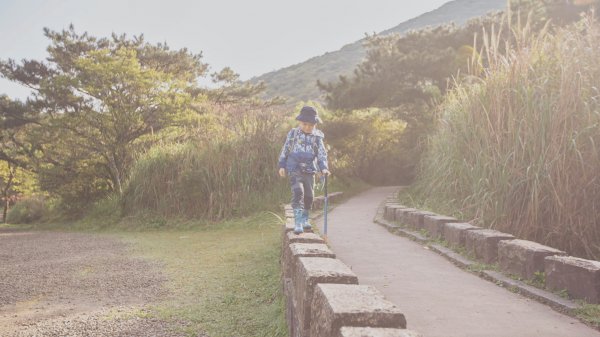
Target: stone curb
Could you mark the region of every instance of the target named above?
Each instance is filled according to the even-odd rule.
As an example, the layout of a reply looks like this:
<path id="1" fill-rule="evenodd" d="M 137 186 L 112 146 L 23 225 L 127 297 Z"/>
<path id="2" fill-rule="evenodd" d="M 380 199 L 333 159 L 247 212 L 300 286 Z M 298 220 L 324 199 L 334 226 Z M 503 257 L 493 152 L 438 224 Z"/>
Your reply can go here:
<path id="1" fill-rule="evenodd" d="M 435 244 L 430 244 L 429 246 L 431 250 L 441 255 L 452 262 L 454 264 L 464 269 L 471 267 L 477 263 L 469 259 L 458 253 L 457 253 L 450 249 L 441 245 Z"/>
<path id="2" fill-rule="evenodd" d="M 385 205 L 385 201 L 378 209 L 377 213 L 373 221 L 386 228 L 390 232 L 394 234 L 398 234 L 420 243 L 426 243 L 429 241 L 426 237 L 419 233 L 405 228 L 404 227 L 384 219 L 383 215 L 385 211 L 384 209 Z"/>
<path id="3" fill-rule="evenodd" d="M 383 201 L 380 205 L 374 220 L 374 222 L 382 226 L 392 233 L 398 235 L 408 238 L 421 244 L 425 244 L 431 250 L 444 257 L 460 268 L 475 274 L 484 279 L 506 288 L 513 288 L 519 294 L 547 305 L 557 311 L 578 319 L 575 315 L 575 311 L 582 307 L 578 303 L 561 297 L 552 293 L 529 285 L 521 281 L 515 280 L 500 273 L 495 271 L 487 270 L 476 272 L 467 270 L 469 267 L 478 263 L 461 255 L 448 248 L 435 243 L 431 240 L 424 237 L 421 233 L 409 230 L 399 225 L 390 222 L 384 219 L 382 215 L 385 210 L 386 201 Z M 600 329 L 580 320 L 587 325 L 600 331 Z"/>
<path id="4" fill-rule="evenodd" d="M 490 270 L 480 271 L 479 273 L 481 277 L 502 286 L 506 288 L 514 288 L 518 293 L 547 305 L 560 312 L 568 314 L 572 314 L 577 309 L 581 306 L 577 303 L 541 289 L 527 284 L 521 281 L 510 278 L 499 272 Z"/>
<path id="5" fill-rule="evenodd" d="M 392 303 L 385 299 L 384 295 L 374 287 L 358 284 L 358 277 L 338 259 L 318 233 L 306 233 L 298 235 L 293 233 L 293 217 L 291 217 L 289 205 L 283 205 L 285 221 L 282 227 L 282 248 L 281 253 L 282 283 L 285 305 L 285 313 L 289 335 L 293 337 L 332 337 L 342 333 L 342 327 L 364 327 L 371 337 L 421 336 L 412 331 L 406 330 L 406 320 L 398 308 Z M 324 212 L 317 207 L 312 208 L 316 211 L 311 212 L 311 220 L 315 220 L 323 216 Z M 331 203 L 338 203 L 342 193 L 330 194 Z M 345 332 L 356 334 L 355 330 Z"/>

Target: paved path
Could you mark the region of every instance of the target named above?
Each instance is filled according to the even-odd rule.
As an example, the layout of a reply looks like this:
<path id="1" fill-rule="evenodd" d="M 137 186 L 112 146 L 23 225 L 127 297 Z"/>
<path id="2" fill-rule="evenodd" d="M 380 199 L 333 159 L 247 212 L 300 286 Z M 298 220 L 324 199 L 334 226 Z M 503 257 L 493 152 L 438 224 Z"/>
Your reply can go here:
<path id="1" fill-rule="evenodd" d="M 360 283 L 373 285 L 383 292 L 387 298 L 399 306 L 407 318 L 408 328 L 420 332 L 426 337 L 486 337 L 490 336 L 505 337 L 577 337 L 600 336 L 600 332 L 593 330 L 573 318 L 560 314 L 548 307 L 499 287 L 492 283 L 460 269 L 435 253 L 408 239 L 391 234 L 373 221 L 378 206 L 396 187 L 376 187 L 353 197 L 330 212 L 328 220 L 328 234 L 331 247 L 340 259 L 352 268 L 358 276 Z M 317 222 L 322 231 L 322 219 Z"/>

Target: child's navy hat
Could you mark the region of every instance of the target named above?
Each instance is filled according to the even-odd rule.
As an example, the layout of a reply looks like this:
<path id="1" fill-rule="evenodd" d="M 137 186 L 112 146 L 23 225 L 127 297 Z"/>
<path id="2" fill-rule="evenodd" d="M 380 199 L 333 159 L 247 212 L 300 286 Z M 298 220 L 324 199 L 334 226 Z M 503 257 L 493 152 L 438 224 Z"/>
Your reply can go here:
<path id="1" fill-rule="evenodd" d="M 309 106 L 304 106 L 301 110 L 299 115 L 295 119 L 304 122 L 313 124 L 322 123 L 322 121 L 318 116 L 317 110 L 313 107 Z"/>

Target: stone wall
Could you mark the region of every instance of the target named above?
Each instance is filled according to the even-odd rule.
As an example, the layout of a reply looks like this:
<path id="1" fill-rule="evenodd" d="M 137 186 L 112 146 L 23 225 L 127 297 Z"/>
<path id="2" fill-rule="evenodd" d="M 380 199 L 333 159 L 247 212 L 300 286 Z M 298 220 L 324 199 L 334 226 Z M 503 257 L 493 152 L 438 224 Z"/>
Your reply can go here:
<path id="1" fill-rule="evenodd" d="M 426 233 L 432 239 L 442 239 L 452 248 L 461 249 L 482 262 L 489 264 L 497 264 L 502 271 L 526 280 L 544 280 L 545 286 L 550 291 L 566 291 L 571 298 L 582 299 L 590 303 L 600 303 L 600 262 L 568 256 L 562 251 L 530 241 L 517 239 L 513 235 L 490 229 L 486 229 L 463 222 L 457 219 L 419 210 L 401 205 L 395 201 L 388 199 L 385 204 L 383 215 L 385 220 L 399 223 L 411 229 Z"/>
<path id="2" fill-rule="evenodd" d="M 304 233 L 299 235 L 293 234 L 293 213 L 290 206 L 286 205 L 285 209 L 286 219 L 282 232 L 283 241 L 281 258 L 283 291 L 286 303 L 286 319 L 288 324 L 290 337 L 417 337 L 416 333 L 406 330 L 406 319 L 397 306 L 386 300 L 378 290 L 368 285 L 360 285 L 357 277 L 351 269 L 338 259 L 320 236 L 314 233 Z M 314 208 L 324 208 L 323 198 L 315 198 Z M 328 202 L 335 201 L 341 197 L 342 193 L 331 193 Z"/>

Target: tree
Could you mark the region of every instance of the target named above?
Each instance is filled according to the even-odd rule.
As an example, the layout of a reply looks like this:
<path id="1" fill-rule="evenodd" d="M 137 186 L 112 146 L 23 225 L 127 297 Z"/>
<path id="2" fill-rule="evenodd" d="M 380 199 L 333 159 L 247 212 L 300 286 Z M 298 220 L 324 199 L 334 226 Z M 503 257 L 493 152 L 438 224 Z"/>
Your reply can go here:
<path id="1" fill-rule="evenodd" d="M 24 140 L 26 132 L 27 126 L 38 122 L 38 118 L 37 114 L 28 110 L 26 105 L 18 101 L 13 101 L 4 95 L 0 97 L 0 195 L 3 207 L 2 220 L 6 222 L 6 216 L 9 206 L 16 198 L 17 194 L 31 191 L 35 180 L 29 170 L 31 167 L 30 155 L 33 150 L 32 146 Z"/>
<path id="2" fill-rule="evenodd" d="M 184 114 L 194 113 L 194 104 L 205 99 L 195 91 L 198 77 L 206 75 L 207 67 L 201 60 L 201 54 L 192 54 L 186 49 L 173 51 L 165 44 L 153 45 L 145 42 L 143 36 L 129 38 L 124 35 L 98 39 L 85 33 L 79 35 L 72 26 L 67 30 L 59 32 L 44 29 L 45 36 L 50 40 L 49 57 L 44 61 L 24 60 L 19 64 L 13 60 L 0 61 L 0 75 L 34 90 L 33 96 L 26 104 L 28 110 L 39 112 L 41 124 L 31 130 L 30 137 L 38 146 L 39 163 L 37 167 L 42 185 L 49 188 L 78 181 L 85 184 L 81 179 L 93 179 L 87 184 L 104 193 L 112 191 L 122 193 L 124 180 L 140 140 L 172 124 L 175 119 Z"/>
<path id="3" fill-rule="evenodd" d="M 2 221 L 6 222 L 8 210 L 11 204 L 17 202 L 20 197 L 26 194 L 31 194 L 37 192 L 37 186 L 35 176 L 32 172 L 17 166 L 10 162 L 0 161 L 0 200 L 2 200 Z"/>
<path id="4" fill-rule="evenodd" d="M 212 105 L 216 105 L 220 107 L 225 107 L 234 105 L 250 107 L 268 107 L 285 103 L 284 99 L 278 96 L 267 100 L 260 99 L 258 96 L 266 90 L 266 84 L 262 82 L 254 84 L 248 81 L 241 81 L 237 73 L 229 67 L 226 67 L 221 70 L 210 75 L 212 82 L 218 86 L 216 89 L 202 88 L 198 88 L 195 93 L 207 96 L 207 101 Z"/>

